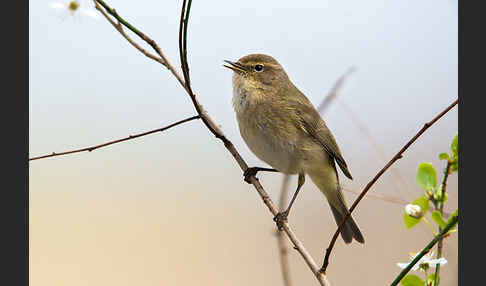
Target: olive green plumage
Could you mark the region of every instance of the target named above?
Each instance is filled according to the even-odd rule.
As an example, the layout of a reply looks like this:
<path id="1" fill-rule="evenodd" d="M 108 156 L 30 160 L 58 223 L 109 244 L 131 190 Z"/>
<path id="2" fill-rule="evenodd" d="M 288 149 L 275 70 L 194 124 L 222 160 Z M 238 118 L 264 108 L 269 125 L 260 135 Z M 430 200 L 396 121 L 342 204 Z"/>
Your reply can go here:
<path id="1" fill-rule="evenodd" d="M 348 211 L 341 189 L 335 164 L 336 162 L 347 178 L 352 179 L 351 174 L 333 135 L 315 108 L 305 95 L 291 82 L 282 66 L 273 57 L 263 54 L 252 54 L 241 58 L 236 62 L 227 61 L 227 67 L 233 70 L 233 103 L 241 135 L 252 152 L 259 158 L 281 172 L 288 174 L 308 175 L 326 197 L 338 226 L 343 217 Z M 353 238 L 364 244 L 364 238 L 351 216 L 340 234 L 346 243 L 350 243 Z"/>

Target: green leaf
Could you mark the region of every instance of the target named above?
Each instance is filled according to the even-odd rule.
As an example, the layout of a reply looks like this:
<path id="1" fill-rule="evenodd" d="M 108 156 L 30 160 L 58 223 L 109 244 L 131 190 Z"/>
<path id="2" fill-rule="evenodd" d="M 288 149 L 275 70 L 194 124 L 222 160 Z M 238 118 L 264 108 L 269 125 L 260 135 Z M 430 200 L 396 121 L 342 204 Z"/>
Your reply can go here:
<path id="1" fill-rule="evenodd" d="M 419 186 L 424 190 L 432 190 L 436 187 L 437 183 L 437 176 L 436 171 L 433 165 L 429 163 L 422 163 L 420 164 L 419 164 L 416 177 L 416 181 Z"/>
<path id="2" fill-rule="evenodd" d="M 448 194 L 446 193 L 444 193 L 443 203 L 445 203 L 446 202 L 448 198 Z M 441 198 L 441 194 L 439 197 L 439 201 Z"/>
<path id="3" fill-rule="evenodd" d="M 408 230 L 409 229 L 411 228 L 420 222 L 420 219 L 414 218 L 410 216 L 406 213 L 404 211 L 404 215 L 403 217 L 404 223 Z"/>
<path id="4" fill-rule="evenodd" d="M 443 229 L 447 224 L 445 220 L 443 218 L 440 212 L 438 211 L 433 211 L 431 214 L 432 219 Z"/>
<path id="5" fill-rule="evenodd" d="M 457 158 L 450 166 L 450 170 L 454 172 L 457 172 L 458 170 L 458 165 Z"/>
<path id="6" fill-rule="evenodd" d="M 416 275 L 406 275 L 401 281 L 401 285 L 404 286 L 424 286 L 424 281 Z"/>
<path id="7" fill-rule="evenodd" d="M 420 206 L 421 209 L 423 214 L 425 215 L 425 214 L 429 208 L 429 200 L 424 196 L 422 196 L 410 203 Z M 415 218 L 410 216 L 405 212 L 403 218 L 405 226 L 409 229 L 411 228 L 420 222 L 420 219 Z"/>
<path id="8" fill-rule="evenodd" d="M 439 155 L 439 159 L 442 160 L 447 160 L 449 159 L 449 155 L 446 153 L 440 153 Z"/>
<path id="9" fill-rule="evenodd" d="M 457 209 L 452 213 L 451 214 L 447 222 L 447 224 L 451 222 L 454 218 L 456 216 L 458 216 L 458 209 Z"/>
<path id="10" fill-rule="evenodd" d="M 436 286 L 440 285 L 440 276 L 438 276 L 438 281 L 437 285 L 433 284 L 435 283 L 435 273 L 431 273 L 433 274 L 429 274 L 426 279 L 426 285 Z"/>
<path id="11" fill-rule="evenodd" d="M 458 153 L 458 136 L 456 133 L 456 135 L 452 141 L 451 146 L 451 150 L 453 155 L 457 155 Z"/>
<path id="12" fill-rule="evenodd" d="M 428 211 L 429 207 L 429 200 L 424 196 L 422 196 L 410 203 L 413 204 L 418 205 L 423 210 L 421 211 L 425 214 Z"/>

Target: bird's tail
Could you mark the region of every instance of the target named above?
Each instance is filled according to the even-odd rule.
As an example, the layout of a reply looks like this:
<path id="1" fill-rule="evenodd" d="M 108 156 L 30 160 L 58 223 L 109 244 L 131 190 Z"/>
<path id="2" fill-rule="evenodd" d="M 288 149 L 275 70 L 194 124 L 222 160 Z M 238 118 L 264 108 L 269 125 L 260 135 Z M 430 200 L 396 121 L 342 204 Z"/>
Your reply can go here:
<path id="1" fill-rule="evenodd" d="M 349 212 L 344 199 L 341 188 L 339 184 L 335 167 L 334 170 L 319 170 L 312 172 L 312 171 L 308 173 L 311 179 L 324 194 L 327 199 L 336 222 L 338 226 L 340 225 L 344 216 Z M 349 217 L 346 222 L 341 232 L 341 236 L 346 243 L 351 243 L 353 238 L 360 243 L 364 243 L 364 238 L 360 230 L 352 217 Z"/>

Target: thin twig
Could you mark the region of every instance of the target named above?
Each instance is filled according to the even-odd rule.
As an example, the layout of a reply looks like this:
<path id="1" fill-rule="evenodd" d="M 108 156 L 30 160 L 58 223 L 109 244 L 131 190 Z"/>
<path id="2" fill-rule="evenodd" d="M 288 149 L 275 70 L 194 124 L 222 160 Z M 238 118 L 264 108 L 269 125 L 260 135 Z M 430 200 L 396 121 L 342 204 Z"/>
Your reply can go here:
<path id="1" fill-rule="evenodd" d="M 166 65 L 163 59 L 154 55 L 147 51 L 139 45 L 132 39 L 127 35 L 123 29 L 123 27 L 120 23 L 120 22 L 117 23 L 110 18 L 110 17 L 100 5 L 98 2 L 94 1 L 96 9 L 101 12 L 104 17 L 112 24 L 129 43 L 141 52 L 146 56 L 153 60 L 162 64 L 162 65 Z"/>
<path id="2" fill-rule="evenodd" d="M 350 108 L 345 105 L 343 101 L 337 99 L 339 92 L 345 81 L 351 74 L 357 70 L 356 66 L 351 66 L 344 74 L 340 76 L 333 86 L 331 90 L 321 103 L 319 105 L 317 109 L 320 114 L 324 114 L 325 111 L 330 105 L 334 100 L 338 100 L 347 112 L 351 119 L 358 127 L 367 137 L 380 155 L 384 156 L 384 152 L 378 145 L 367 128 L 362 122 L 354 113 Z M 378 199 L 390 202 L 404 205 L 408 204 L 408 201 L 398 198 L 381 194 L 375 194 L 371 193 L 367 195 L 369 196 Z M 343 190 L 359 195 L 360 192 L 354 190 L 348 189 L 343 188 Z M 400 174 L 395 174 L 400 178 L 403 182 L 403 179 Z"/>
<path id="3" fill-rule="evenodd" d="M 171 71 L 171 72 L 185 89 L 185 84 L 182 78 L 168 60 L 162 51 L 160 47 L 156 44 L 154 40 L 153 40 L 133 26 L 117 14 L 115 10 L 107 5 L 103 0 L 92 0 L 99 3 L 104 8 L 107 13 L 116 18 L 119 23 L 126 27 L 133 32 L 152 47 L 160 57 L 162 60 L 161 64 Z"/>
<path id="4" fill-rule="evenodd" d="M 97 145 L 83 148 L 70 151 L 55 153 L 54 151 L 53 153 L 41 156 L 30 158 L 29 161 L 31 161 L 45 158 L 58 156 L 87 151 L 90 152 L 100 148 L 104 147 L 125 141 L 148 135 L 157 132 L 161 132 L 178 125 L 196 119 L 200 118 L 199 114 L 179 121 L 171 124 L 167 126 L 153 130 L 138 134 L 132 135 L 128 135 L 130 136 L 124 138 L 111 141 Z"/>
<path id="5" fill-rule="evenodd" d="M 451 220 L 438 235 L 434 237 L 434 239 L 423 249 L 414 258 L 399 274 L 395 279 L 390 285 L 391 286 L 396 286 L 401 280 L 412 268 L 423 256 L 429 252 L 436 243 L 446 235 L 451 228 L 455 226 L 458 221 L 458 217 L 456 214 Z"/>
<path id="6" fill-rule="evenodd" d="M 357 69 L 353 66 L 351 66 L 341 77 L 337 80 L 331 90 L 321 103 L 319 105 L 317 108 L 317 111 L 322 114 L 326 108 L 330 106 L 331 102 L 337 97 L 339 93 L 338 92 L 342 86 L 345 80 L 349 75 L 355 71 Z"/>
<path id="7" fill-rule="evenodd" d="M 402 205 L 406 205 L 410 203 L 409 202 L 405 200 L 398 198 L 390 196 L 384 194 L 376 193 L 369 193 L 366 197 L 377 199 L 393 203 Z M 353 193 L 357 195 L 358 195 L 362 192 L 359 191 L 346 188 L 341 188 L 345 191 Z"/>
<path id="8" fill-rule="evenodd" d="M 336 82 L 326 97 L 319 105 L 317 109 L 319 113 L 323 113 L 325 109 L 329 106 L 333 100 L 337 99 L 339 93 L 338 92 L 341 88 L 344 82 L 351 74 L 357 70 L 356 66 L 351 66 Z M 366 126 L 342 100 L 339 100 L 342 106 L 347 113 L 351 120 L 358 128 L 368 139 L 379 155 L 383 158 L 385 157 L 383 150 L 377 143 Z M 390 170 L 405 187 L 407 185 L 405 181 L 399 172 L 393 168 Z"/>
<path id="9" fill-rule="evenodd" d="M 365 198 L 372 198 L 397 204 L 404 205 L 404 206 L 410 203 L 409 201 L 403 200 L 403 199 L 378 193 L 368 193 Z M 342 190 L 358 195 L 362 192 L 355 190 L 346 188 L 342 188 Z M 451 214 L 447 212 L 443 212 L 443 217 L 446 218 Z"/>
<path id="10" fill-rule="evenodd" d="M 346 78 L 356 69 L 352 66 L 342 75 L 338 79 L 333 86 L 330 91 L 319 105 L 317 109 L 320 114 L 324 114 L 326 110 L 330 105 L 337 97 L 339 93 L 338 92 L 342 86 Z M 285 241 L 281 232 L 277 230 L 277 235 L 280 252 L 281 267 L 283 276 L 284 284 L 288 286 L 291 284 L 290 279 L 289 269 L 288 262 L 288 251 L 285 244 Z M 283 179 L 279 202 L 279 207 L 280 211 L 284 211 L 287 204 L 288 184 L 290 179 L 290 175 L 285 174 Z"/>
<path id="11" fill-rule="evenodd" d="M 348 213 L 344 217 L 338 228 L 335 233 L 326 251 L 324 260 L 323 265 L 320 270 L 324 274 L 329 263 L 329 258 L 330 254 L 338 236 L 342 229 L 346 221 L 350 216 L 353 211 L 361 200 L 371 187 L 391 165 L 399 159 L 403 157 L 403 153 L 430 127 L 431 126 L 458 103 L 458 100 L 456 100 L 434 118 L 429 122 L 425 124 L 411 140 L 407 142 L 393 158 L 384 166 L 366 186 L 351 207 Z"/>
<path id="12" fill-rule="evenodd" d="M 356 70 L 355 66 L 351 66 L 344 74 L 340 76 L 333 86 L 330 91 L 324 99 L 319 105 L 317 109 L 320 114 L 324 114 L 326 110 L 337 97 L 339 95 L 339 91 L 343 84 L 345 80 L 350 74 Z M 288 258 L 287 256 L 288 252 L 285 245 L 281 232 L 277 230 L 278 243 L 279 243 L 281 265 L 284 284 L 288 286 L 291 284 L 289 274 Z M 284 211 L 287 203 L 286 200 L 288 192 L 288 183 L 290 179 L 290 175 L 285 174 L 283 180 L 281 192 L 279 202 L 279 210 Z"/>
<path id="13" fill-rule="evenodd" d="M 385 161 L 386 156 L 384 151 L 372 135 L 370 130 L 367 127 L 351 108 L 341 100 L 339 100 L 341 106 L 348 115 L 351 120 L 368 140 L 371 144 L 380 158 Z M 400 181 L 405 190 L 409 189 L 406 181 L 398 170 L 392 167 L 391 166 L 390 171 L 397 179 L 392 181 L 396 184 L 397 181 Z"/>
<path id="14" fill-rule="evenodd" d="M 248 170 L 248 166 L 236 149 L 230 140 L 225 137 L 223 133 L 212 120 L 199 103 L 189 83 L 189 70 L 186 55 L 187 57 L 187 49 L 184 53 L 182 49 L 186 46 L 187 40 L 186 34 L 182 31 L 188 29 L 183 25 L 189 21 L 183 18 L 189 13 L 185 11 L 186 1 L 183 0 L 180 22 L 179 29 L 179 51 L 181 64 L 183 71 L 184 79 L 186 83 L 185 88 L 190 97 L 197 112 L 211 133 L 212 133 L 219 139 L 223 141 L 224 145 L 233 156 L 243 171 Z M 330 285 L 325 275 L 319 271 L 317 265 L 303 245 L 291 229 L 287 221 L 282 224 L 283 230 L 294 245 L 294 247 L 301 255 L 321 285 Z M 263 201 L 273 215 L 273 216 L 277 215 L 278 211 L 274 204 L 255 176 L 254 175 L 249 178 L 252 185 L 255 187 Z"/>
<path id="15" fill-rule="evenodd" d="M 156 43 L 151 39 L 120 17 L 114 10 L 101 0 L 94 0 L 101 4 L 109 14 L 116 18 L 120 23 L 132 31 L 149 44 L 162 57 L 164 64 L 178 80 L 190 97 L 195 108 L 200 117 L 210 132 L 214 134 L 217 138 L 221 140 L 226 148 L 232 155 L 242 170 L 245 171 L 248 166 L 236 149 L 231 141 L 226 138 L 223 133 L 201 106 L 192 90 L 191 85 L 185 83 L 189 80 L 186 54 L 187 56 L 187 49 L 184 54 L 180 49 L 180 58 L 183 69 L 184 80 L 166 58 Z M 321 285 L 329 285 L 325 276 L 319 270 L 315 262 L 292 231 L 288 223 L 283 223 L 283 229 L 291 241 L 309 266 Z M 251 176 L 250 181 L 257 191 L 263 201 L 273 215 L 274 216 L 279 212 L 255 176 Z M 185 11 L 186 1 L 184 0 L 179 28 L 179 48 L 184 47 L 187 39 L 182 32 L 184 29 L 184 15 L 188 13 Z"/>
<path id="16" fill-rule="evenodd" d="M 411 202 L 404 200 L 403 199 L 378 193 L 368 193 L 366 197 L 367 198 L 371 198 L 389 202 L 396 204 L 403 205 L 405 206 Z M 342 188 L 343 191 L 349 192 L 358 195 L 362 192 L 355 190 L 346 188 Z M 450 213 L 444 211 L 443 213 L 443 217 L 447 219 L 450 214 Z"/>
<path id="17" fill-rule="evenodd" d="M 444 210 L 443 212 L 445 193 L 446 195 L 447 180 L 450 172 L 450 168 L 451 166 L 450 161 L 447 161 L 447 163 L 446 167 L 444 171 L 444 175 L 443 180 L 441 186 L 442 186 L 441 191 L 441 199 L 439 202 L 439 207 L 436 206 L 436 210 L 438 209 L 442 216 L 444 215 Z M 440 238 L 438 242 L 437 251 L 437 258 L 440 258 L 442 255 L 443 242 L 443 238 Z M 434 281 L 434 286 L 438 286 L 438 279 L 440 271 L 440 264 L 437 264 L 435 272 Z M 439 233 L 441 230 L 440 225 L 439 227 Z"/>
<path id="18" fill-rule="evenodd" d="M 285 286 L 292 286 L 290 275 L 290 269 L 289 265 L 288 256 L 289 251 L 287 245 L 287 243 L 284 237 L 282 232 L 276 229 L 276 233 L 278 244 L 280 256 L 281 267 L 284 285 Z M 289 189 L 290 175 L 284 174 L 283 179 L 280 196 L 279 201 L 279 210 L 284 211 L 287 204 L 288 190 Z"/>

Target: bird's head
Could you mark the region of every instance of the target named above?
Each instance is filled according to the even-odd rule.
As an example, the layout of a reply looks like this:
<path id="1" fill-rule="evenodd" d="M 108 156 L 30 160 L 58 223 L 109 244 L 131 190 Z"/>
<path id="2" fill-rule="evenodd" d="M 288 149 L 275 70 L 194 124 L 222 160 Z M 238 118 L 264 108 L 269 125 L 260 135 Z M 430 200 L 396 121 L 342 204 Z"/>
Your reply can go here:
<path id="1" fill-rule="evenodd" d="M 270 88 L 278 88 L 278 86 L 285 84 L 289 79 L 283 67 L 271 56 L 263 54 L 250 54 L 239 59 L 235 62 L 225 60 L 224 67 L 228 68 L 234 71 L 234 82 L 250 87 L 267 89 Z"/>

